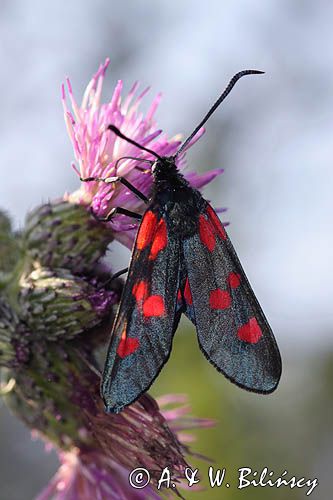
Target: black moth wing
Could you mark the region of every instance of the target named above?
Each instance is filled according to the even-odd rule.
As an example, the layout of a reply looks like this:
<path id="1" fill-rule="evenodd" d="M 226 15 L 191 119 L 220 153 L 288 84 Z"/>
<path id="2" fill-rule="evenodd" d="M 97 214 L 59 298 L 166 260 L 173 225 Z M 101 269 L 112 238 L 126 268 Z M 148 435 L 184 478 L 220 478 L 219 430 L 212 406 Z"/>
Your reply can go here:
<path id="1" fill-rule="evenodd" d="M 213 209 L 207 203 L 198 220 L 198 233 L 183 241 L 183 253 L 188 278 L 187 291 L 185 286 L 185 300 L 187 295 L 187 308 L 185 313 L 196 326 L 199 345 L 207 359 L 232 382 L 245 389 L 259 393 L 270 393 L 276 389 L 281 375 L 281 357 L 272 331 L 256 298 L 233 247 L 221 223 Z"/>
<path id="2" fill-rule="evenodd" d="M 168 232 L 166 222 L 157 206 L 156 210 L 149 208 L 144 215 L 137 234 L 127 279 L 113 328 L 103 376 L 101 390 L 107 411 L 117 413 L 140 397 L 151 385 L 168 359 L 171 351 L 173 335 L 178 325 L 181 312 L 176 312 L 177 292 L 179 285 L 180 240 Z"/>

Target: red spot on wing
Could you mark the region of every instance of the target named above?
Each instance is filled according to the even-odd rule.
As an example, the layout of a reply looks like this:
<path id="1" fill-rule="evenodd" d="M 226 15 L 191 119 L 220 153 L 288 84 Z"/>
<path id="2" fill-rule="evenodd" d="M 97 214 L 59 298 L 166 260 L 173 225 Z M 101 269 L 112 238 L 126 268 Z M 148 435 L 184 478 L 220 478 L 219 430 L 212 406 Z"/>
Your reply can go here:
<path id="1" fill-rule="evenodd" d="M 181 301 L 182 300 L 182 296 L 181 291 L 182 290 L 178 289 L 177 297 L 177 301 Z"/>
<path id="2" fill-rule="evenodd" d="M 257 343 L 260 339 L 262 336 L 262 331 L 255 317 L 251 317 L 248 323 L 247 323 L 239 328 L 237 334 L 239 339 L 245 341 L 249 343 Z"/>
<path id="3" fill-rule="evenodd" d="M 122 358 L 124 358 L 135 352 L 136 352 L 139 347 L 140 344 L 139 339 L 135 338 L 127 338 L 127 337 L 123 335 L 117 349 L 117 354 Z"/>
<path id="4" fill-rule="evenodd" d="M 219 235 L 222 239 L 226 239 L 226 233 L 224 228 L 220 220 L 215 212 L 209 204 L 207 207 L 207 214 L 214 227 L 215 230 Z"/>
<path id="5" fill-rule="evenodd" d="M 137 282 L 133 287 L 132 289 L 132 293 L 136 299 L 137 302 L 139 302 L 145 299 L 148 295 L 148 283 L 142 280 L 142 281 Z"/>
<path id="6" fill-rule="evenodd" d="M 229 292 L 224 290 L 218 289 L 217 289 L 210 292 L 209 303 L 211 308 L 213 309 L 220 310 L 227 309 L 231 304 L 231 298 Z"/>
<path id="7" fill-rule="evenodd" d="M 214 229 L 210 221 L 207 221 L 205 217 L 201 214 L 199 217 L 199 232 L 200 238 L 202 242 L 211 253 L 214 250 L 216 242 L 215 239 Z"/>
<path id="8" fill-rule="evenodd" d="M 159 295 L 152 295 L 145 300 L 143 304 L 143 313 L 145 317 L 158 317 L 164 315 L 165 315 L 165 307 L 163 298 Z"/>
<path id="9" fill-rule="evenodd" d="M 240 274 L 231 272 L 228 277 L 228 282 L 231 288 L 237 288 L 240 284 L 241 279 Z"/>
<path id="10" fill-rule="evenodd" d="M 150 244 L 153 238 L 156 227 L 157 217 L 152 211 L 145 212 L 145 214 L 141 223 L 138 234 L 136 242 L 136 249 L 143 250 L 146 246 Z"/>
<path id="11" fill-rule="evenodd" d="M 184 291 L 184 296 L 186 301 L 188 305 L 192 305 L 193 301 L 192 295 L 190 287 L 188 278 L 186 278 L 185 286 Z"/>
<path id="12" fill-rule="evenodd" d="M 164 249 L 167 245 L 167 229 L 165 221 L 162 219 L 158 222 L 157 228 L 153 240 L 149 257 L 149 259 L 153 260 L 157 257 L 158 253 Z"/>

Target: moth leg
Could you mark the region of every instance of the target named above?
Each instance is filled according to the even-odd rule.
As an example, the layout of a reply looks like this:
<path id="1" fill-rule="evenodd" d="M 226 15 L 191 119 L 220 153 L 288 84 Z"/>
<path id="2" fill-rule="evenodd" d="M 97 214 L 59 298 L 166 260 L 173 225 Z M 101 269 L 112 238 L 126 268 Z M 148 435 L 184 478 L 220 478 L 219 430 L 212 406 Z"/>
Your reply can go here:
<path id="1" fill-rule="evenodd" d="M 109 281 L 111 281 L 127 273 L 129 268 L 127 268 L 129 267 L 125 268 L 119 271 L 112 275 Z"/>
<path id="2" fill-rule="evenodd" d="M 103 182 L 107 184 L 116 183 L 118 182 L 124 185 L 140 199 L 146 203 L 149 201 L 147 197 L 128 181 L 123 177 L 117 176 L 115 177 L 108 177 L 104 178 L 96 177 L 88 177 L 84 178 L 80 177 L 81 182 Z"/>
<path id="3" fill-rule="evenodd" d="M 139 162 L 148 163 L 151 167 L 154 163 L 154 161 L 147 159 L 134 157 L 132 156 L 125 156 L 118 159 L 115 164 L 115 170 L 117 173 L 118 164 L 122 161 L 128 159 L 130 159 Z M 138 166 L 133 167 L 142 171 L 146 171 L 141 168 Z"/>
<path id="4" fill-rule="evenodd" d="M 119 271 L 114 274 L 107 280 L 99 286 L 98 285 L 98 289 L 105 288 L 105 286 L 106 286 L 114 280 L 123 275 L 127 273 L 129 268 L 128 267 Z"/>
<path id="5" fill-rule="evenodd" d="M 94 213 L 93 209 L 91 207 L 90 211 L 95 220 L 99 222 L 107 222 L 111 221 L 114 216 L 118 214 L 124 215 L 140 220 L 142 217 L 142 215 L 131 211 L 121 207 L 116 207 L 111 209 L 109 213 L 104 217 L 100 217 Z"/>

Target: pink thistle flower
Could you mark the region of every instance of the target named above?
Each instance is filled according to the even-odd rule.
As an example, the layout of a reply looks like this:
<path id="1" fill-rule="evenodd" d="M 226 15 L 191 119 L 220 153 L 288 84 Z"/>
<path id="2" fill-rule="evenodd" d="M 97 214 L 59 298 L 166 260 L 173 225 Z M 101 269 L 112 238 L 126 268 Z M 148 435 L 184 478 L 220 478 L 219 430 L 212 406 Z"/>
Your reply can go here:
<path id="1" fill-rule="evenodd" d="M 213 421 L 206 419 L 196 419 L 189 416 L 190 408 L 184 395 L 170 395 L 160 398 L 161 409 L 148 395 L 140 399 L 143 404 L 137 403 L 113 419 L 103 413 L 99 414 L 93 428 L 98 442 L 103 443 L 102 448 L 73 448 L 68 452 L 59 451 L 60 466 L 57 472 L 46 487 L 35 500 L 54 500 L 105 499 L 158 499 L 162 497 L 156 489 L 156 484 L 165 466 L 169 467 L 174 482 L 181 488 L 187 488 L 184 479 L 184 469 L 188 465 L 182 455 L 187 449 L 186 442 L 192 442 L 194 438 L 191 434 L 181 435 L 180 430 L 213 426 Z M 147 486 L 141 489 L 136 489 L 129 483 L 129 476 L 135 465 L 136 460 L 139 468 L 146 468 L 150 476 L 143 476 Z M 139 430 L 142 435 L 135 436 Z M 174 408 L 163 408 L 170 405 Z"/>
<path id="2" fill-rule="evenodd" d="M 112 124 L 119 128 L 123 133 L 140 144 L 152 149 L 161 156 L 172 156 L 181 144 L 180 136 L 169 138 L 158 128 L 154 119 L 154 115 L 161 99 L 161 93 L 156 96 L 146 114 L 139 112 L 139 106 L 149 88 L 137 95 L 138 83 L 134 84 L 126 98 L 122 99 L 121 95 L 123 83 L 119 81 L 109 102 L 101 105 L 101 94 L 106 70 L 109 64 L 108 58 L 90 81 L 85 91 L 81 105 L 77 105 L 70 82 L 67 78 L 67 89 L 71 111 L 67 102 L 65 86 L 62 86 L 62 97 L 66 126 L 73 145 L 77 165 L 72 165 L 81 178 L 94 177 L 106 178 L 108 177 L 123 176 L 145 195 L 149 194 L 152 183 L 151 167 L 150 163 L 123 158 L 127 156 L 151 160 L 151 155 L 141 150 L 118 137 L 107 129 L 108 125 Z M 112 208 L 120 206 L 135 212 L 142 212 L 144 208 L 143 202 L 125 187 L 118 184 L 107 184 L 100 182 L 88 182 L 81 185 L 80 189 L 68 196 L 68 201 L 92 207 L 95 214 L 100 217 L 106 216 Z M 137 224 L 124 215 L 117 215 L 108 224 L 117 239 L 131 249 L 136 234 Z M 193 187 L 201 188 L 223 172 L 221 168 L 200 175 L 194 172 L 184 174 Z M 179 156 L 177 166 L 181 171 L 185 168 L 185 153 Z M 188 147 L 195 143 L 204 133 L 203 127 L 191 142 Z"/>

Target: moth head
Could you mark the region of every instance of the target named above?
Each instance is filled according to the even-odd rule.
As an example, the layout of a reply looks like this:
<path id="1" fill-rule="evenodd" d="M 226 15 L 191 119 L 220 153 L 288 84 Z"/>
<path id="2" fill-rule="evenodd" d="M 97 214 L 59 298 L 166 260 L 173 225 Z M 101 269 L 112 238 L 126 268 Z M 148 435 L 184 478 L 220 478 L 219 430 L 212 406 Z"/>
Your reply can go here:
<path id="1" fill-rule="evenodd" d="M 155 177 L 170 173 L 172 171 L 176 170 L 177 168 L 175 164 L 175 160 L 173 156 L 171 157 L 162 157 L 154 162 L 151 169 L 152 173 Z"/>

